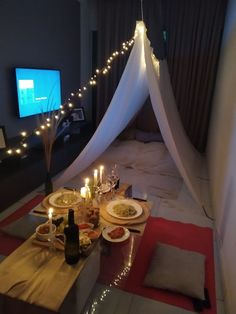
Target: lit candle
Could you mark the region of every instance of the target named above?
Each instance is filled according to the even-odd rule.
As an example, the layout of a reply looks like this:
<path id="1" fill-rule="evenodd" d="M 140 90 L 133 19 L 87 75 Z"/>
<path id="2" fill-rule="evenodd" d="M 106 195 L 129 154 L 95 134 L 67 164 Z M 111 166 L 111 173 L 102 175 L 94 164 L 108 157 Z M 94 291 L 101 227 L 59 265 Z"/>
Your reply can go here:
<path id="1" fill-rule="evenodd" d="M 94 171 L 94 185 L 96 188 L 98 181 L 97 183 L 98 179 L 98 171 L 96 168 Z"/>
<path id="2" fill-rule="evenodd" d="M 85 187 L 88 187 L 89 182 L 89 178 L 85 178 Z"/>
<path id="3" fill-rule="evenodd" d="M 89 186 L 86 186 L 86 200 L 89 200 L 91 197 L 91 192 Z"/>
<path id="4" fill-rule="evenodd" d="M 104 166 L 100 166 L 100 174 L 99 172 L 100 178 L 100 184 L 102 184 L 103 178 L 103 176 Z"/>
<path id="5" fill-rule="evenodd" d="M 87 191 L 87 187 L 81 187 L 80 192 L 81 197 L 85 199 L 86 197 Z"/>
<path id="6" fill-rule="evenodd" d="M 48 211 L 49 225 L 49 229 L 50 239 L 52 236 L 52 220 L 53 208 L 50 207 Z"/>

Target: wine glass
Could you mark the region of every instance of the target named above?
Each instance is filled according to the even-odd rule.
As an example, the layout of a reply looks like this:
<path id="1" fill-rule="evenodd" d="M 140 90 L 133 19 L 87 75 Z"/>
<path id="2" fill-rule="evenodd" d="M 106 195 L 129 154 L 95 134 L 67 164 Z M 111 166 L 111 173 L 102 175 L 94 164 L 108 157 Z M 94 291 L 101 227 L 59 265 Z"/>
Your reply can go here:
<path id="1" fill-rule="evenodd" d="M 109 175 L 108 173 L 107 179 L 110 184 L 111 188 L 111 194 L 113 198 L 115 190 L 119 187 L 119 178 L 118 174 L 117 165 L 113 165 L 111 169 L 111 173 Z"/>

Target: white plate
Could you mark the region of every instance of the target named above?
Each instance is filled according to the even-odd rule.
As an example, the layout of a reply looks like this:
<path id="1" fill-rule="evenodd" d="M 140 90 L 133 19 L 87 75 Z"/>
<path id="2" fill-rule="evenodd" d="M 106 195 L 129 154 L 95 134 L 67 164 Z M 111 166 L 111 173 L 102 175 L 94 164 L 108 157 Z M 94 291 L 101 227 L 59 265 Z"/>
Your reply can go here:
<path id="1" fill-rule="evenodd" d="M 121 238 L 113 239 L 107 234 L 109 233 L 116 228 L 120 226 L 108 226 L 103 229 L 102 234 L 103 238 L 107 240 L 107 241 L 114 242 L 122 242 L 129 238 L 130 234 L 129 230 L 127 228 L 123 227 L 121 228 L 123 228 L 125 232 L 123 236 Z"/>
<path id="2" fill-rule="evenodd" d="M 142 214 L 143 210 L 140 204 L 139 205 L 136 201 L 128 199 L 123 199 L 121 200 L 116 200 L 112 201 L 107 205 L 106 209 L 108 213 L 112 216 L 116 218 L 128 220 L 137 218 L 138 217 Z M 125 204 L 133 206 L 136 210 L 136 211 L 135 215 L 127 217 L 121 216 L 116 214 L 113 209 L 114 206 L 118 204 Z"/>
<path id="3" fill-rule="evenodd" d="M 60 208 L 64 208 L 72 206 L 78 204 L 81 200 L 80 194 L 77 192 L 67 191 L 65 192 L 57 192 L 53 194 L 53 195 L 49 197 L 49 200 L 48 200 L 51 205 Z M 69 201 L 68 203 L 61 204 L 57 204 L 56 200 L 63 195 L 73 195 L 77 198 L 73 201 Z"/>

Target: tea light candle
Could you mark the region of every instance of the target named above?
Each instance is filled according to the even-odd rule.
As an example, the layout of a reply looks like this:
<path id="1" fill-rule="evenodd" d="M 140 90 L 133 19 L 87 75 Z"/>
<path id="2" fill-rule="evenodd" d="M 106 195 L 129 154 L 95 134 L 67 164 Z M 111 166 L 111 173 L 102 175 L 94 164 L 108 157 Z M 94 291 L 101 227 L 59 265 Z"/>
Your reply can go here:
<path id="1" fill-rule="evenodd" d="M 94 185 L 96 188 L 98 181 L 98 171 L 96 168 L 94 171 Z"/>
<path id="2" fill-rule="evenodd" d="M 102 184 L 103 178 L 103 176 L 104 166 L 100 166 L 100 174 L 99 172 L 100 180 L 100 184 Z"/>
<path id="3" fill-rule="evenodd" d="M 80 192 L 81 197 L 85 199 L 86 197 L 87 191 L 87 187 L 81 187 Z"/>
<path id="4" fill-rule="evenodd" d="M 52 220 L 53 208 L 50 207 L 48 211 L 49 225 L 49 229 L 50 239 L 52 235 Z"/>

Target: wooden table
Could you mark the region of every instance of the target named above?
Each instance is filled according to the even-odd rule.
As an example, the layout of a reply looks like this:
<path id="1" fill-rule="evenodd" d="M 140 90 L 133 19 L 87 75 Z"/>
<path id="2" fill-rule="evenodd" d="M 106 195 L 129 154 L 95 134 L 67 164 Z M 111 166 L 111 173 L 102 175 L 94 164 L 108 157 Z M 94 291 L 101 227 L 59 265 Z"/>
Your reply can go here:
<path id="1" fill-rule="evenodd" d="M 100 266 L 100 248 L 98 244 L 88 258 L 81 258 L 77 264 L 72 266 L 66 264 L 64 257 L 64 252 L 58 250 L 54 251 L 44 247 L 33 244 L 33 236 L 26 241 L 0 264 L 0 292 L 1 296 L 0 303 L 0 313 L 12 313 L 17 314 L 13 309 L 12 304 L 18 300 L 20 300 L 16 308 L 23 310 L 19 312 L 26 314 L 29 307 L 29 313 L 48 313 L 52 312 L 67 313 L 70 305 L 70 311 L 80 313 L 99 274 Z M 136 229 L 142 234 L 146 224 L 146 220 L 149 214 L 150 205 L 146 202 L 141 205 L 145 207 L 147 211 L 144 221 L 131 222 L 131 226 L 127 221 L 123 223 L 125 227 Z M 100 229 L 107 225 L 114 225 L 116 221 L 104 219 L 107 217 L 101 215 Z M 129 187 L 131 186 L 123 184 L 119 191 L 119 196 L 125 196 Z M 101 214 L 105 209 L 106 202 L 100 205 Z M 41 206 L 36 209 L 40 208 L 46 212 L 47 208 Z"/>
<path id="2" fill-rule="evenodd" d="M 4 296 L 20 300 L 25 302 L 21 303 L 22 309 L 22 313 L 23 309 L 27 309 L 30 303 L 33 307 L 29 313 L 47 313 L 51 311 L 62 313 L 67 312 L 66 300 L 69 292 L 75 297 L 74 304 L 77 314 L 81 311 L 84 304 L 96 280 L 99 273 L 100 257 L 99 247 L 96 247 L 89 257 L 85 258 L 81 258 L 77 264 L 72 266 L 66 264 L 64 257 L 64 252 L 58 251 L 53 251 L 44 247 L 33 245 L 32 237 L 27 240 L 0 264 L 0 291 L 1 295 L 0 308 L 0 313 L 11 313 L 11 310 L 3 308 L 11 303 L 9 298 L 4 298 Z M 70 291 L 73 285 L 73 292 Z"/>

